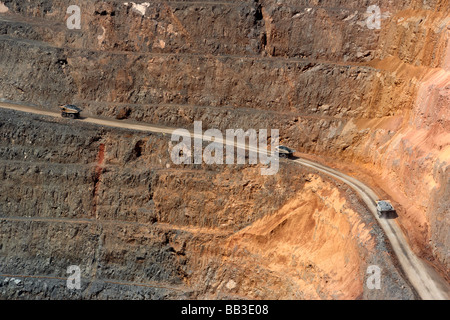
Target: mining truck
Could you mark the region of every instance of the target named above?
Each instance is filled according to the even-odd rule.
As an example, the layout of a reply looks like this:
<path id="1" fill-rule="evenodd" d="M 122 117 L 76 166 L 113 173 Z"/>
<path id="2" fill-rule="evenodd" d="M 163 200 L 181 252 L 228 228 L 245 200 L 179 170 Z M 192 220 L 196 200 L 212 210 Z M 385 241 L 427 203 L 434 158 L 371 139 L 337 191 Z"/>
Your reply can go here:
<path id="1" fill-rule="evenodd" d="M 280 158 L 292 158 L 295 151 L 295 150 L 289 148 L 285 146 L 280 146 L 276 147 L 275 151 L 278 152 Z"/>
<path id="2" fill-rule="evenodd" d="M 82 110 L 78 107 L 74 105 L 63 105 L 65 106 L 60 106 L 61 112 L 62 117 L 76 119 L 78 119 Z"/>
<path id="3" fill-rule="evenodd" d="M 390 202 L 386 200 L 379 200 L 381 201 L 377 201 L 377 211 L 379 218 L 388 218 L 396 215 L 395 209 L 394 208 Z"/>

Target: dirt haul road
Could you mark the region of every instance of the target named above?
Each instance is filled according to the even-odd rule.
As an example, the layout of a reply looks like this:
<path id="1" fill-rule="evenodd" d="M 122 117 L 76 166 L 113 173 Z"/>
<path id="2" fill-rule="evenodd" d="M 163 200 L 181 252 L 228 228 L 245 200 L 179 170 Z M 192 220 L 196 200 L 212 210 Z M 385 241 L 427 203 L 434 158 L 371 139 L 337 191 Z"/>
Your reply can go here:
<path id="1" fill-rule="evenodd" d="M 403 233 L 395 220 L 379 219 L 376 208 L 376 202 L 379 198 L 372 189 L 356 179 L 331 168 L 325 166 L 305 159 L 298 159 L 294 162 L 316 170 L 343 182 L 353 189 L 361 198 L 375 217 L 389 240 L 399 262 L 404 272 L 415 289 L 421 298 L 427 300 L 446 300 L 450 299 L 450 285 L 430 266 L 417 257 L 411 249 Z M 125 121 L 101 119 L 97 118 L 87 117 L 77 121 L 104 126 L 136 130 L 147 132 L 170 134 L 176 129 L 166 127 L 144 124 L 139 124 Z M 60 113 L 45 110 L 30 106 L 12 103 L 8 103 L 0 102 L 0 108 L 54 117 L 60 117 Z M 193 138 L 201 138 L 206 141 L 211 141 L 211 138 L 203 136 L 199 137 L 192 134 Z M 236 147 L 249 149 L 253 151 L 258 151 L 246 146 L 236 144 Z M 235 142 L 214 140 L 217 142 L 222 142 L 225 144 L 233 144 Z"/>

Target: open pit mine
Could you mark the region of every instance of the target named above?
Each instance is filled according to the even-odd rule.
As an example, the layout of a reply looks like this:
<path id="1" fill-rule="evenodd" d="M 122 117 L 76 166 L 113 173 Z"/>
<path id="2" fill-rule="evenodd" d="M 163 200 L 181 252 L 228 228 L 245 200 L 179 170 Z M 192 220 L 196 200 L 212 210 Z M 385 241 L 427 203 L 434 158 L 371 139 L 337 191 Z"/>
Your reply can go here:
<path id="1" fill-rule="evenodd" d="M 129 2 L 116 0 L 0 0 L 0 300 L 120 299 L 173 300 L 386 300 L 450 299 L 450 0 L 162 0 Z"/>

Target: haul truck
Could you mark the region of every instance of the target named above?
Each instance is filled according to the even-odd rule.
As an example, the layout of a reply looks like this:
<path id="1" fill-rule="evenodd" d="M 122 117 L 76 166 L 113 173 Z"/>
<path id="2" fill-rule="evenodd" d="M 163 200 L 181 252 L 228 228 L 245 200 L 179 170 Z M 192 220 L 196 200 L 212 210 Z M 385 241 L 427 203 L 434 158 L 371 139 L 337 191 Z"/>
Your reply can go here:
<path id="1" fill-rule="evenodd" d="M 65 106 L 60 106 L 61 112 L 61 116 L 64 117 L 75 119 L 78 119 L 82 110 L 76 106 L 74 105 L 63 105 Z"/>
<path id="2" fill-rule="evenodd" d="M 386 200 L 379 200 L 381 201 L 377 201 L 377 211 L 379 218 L 389 218 L 396 215 L 396 212 L 394 208 L 390 202 Z"/>
<path id="3" fill-rule="evenodd" d="M 285 146 L 279 146 L 274 150 L 279 153 L 279 157 L 284 158 L 292 158 L 294 153 L 295 153 L 295 150 L 289 148 Z"/>

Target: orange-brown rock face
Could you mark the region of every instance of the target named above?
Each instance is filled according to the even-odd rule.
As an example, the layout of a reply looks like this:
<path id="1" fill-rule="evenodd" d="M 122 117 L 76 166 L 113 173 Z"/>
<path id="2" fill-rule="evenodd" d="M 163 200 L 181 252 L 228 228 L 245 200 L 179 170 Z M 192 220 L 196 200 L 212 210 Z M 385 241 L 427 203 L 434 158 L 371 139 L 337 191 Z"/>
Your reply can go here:
<path id="1" fill-rule="evenodd" d="M 368 252 L 375 250 L 375 242 L 371 234 L 371 228 L 363 223 L 359 214 L 346 205 L 347 201 L 333 185 L 316 176 L 312 176 L 311 181 L 306 184 L 302 192 L 280 209 L 277 213 L 259 220 L 231 237 L 229 245 L 232 249 L 235 246 L 244 251 L 251 257 L 247 263 L 264 267 L 291 280 L 292 284 L 302 289 L 302 298 L 317 299 L 357 299 L 364 290 L 364 267 L 367 267 L 366 261 L 362 260 L 361 250 Z M 275 292 L 280 284 L 272 284 Z"/>
<path id="2" fill-rule="evenodd" d="M 401 25 L 394 25 L 392 35 L 384 35 L 388 40 L 380 61 L 374 62 L 375 66 L 389 71 L 402 83 L 407 83 L 415 89 L 410 92 L 413 99 L 410 103 L 397 110 L 393 116 L 378 119 L 351 121 L 350 129 L 356 131 L 369 130 L 370 134 L 359 141 L 356 146 L 352 146 L 354 157 L 379 179 L 379 183 L 392 198 L 402 206 L 400 222 L 416 249 L 428 259 L 434 261 L 444 274 L 449 275 L 448 236 L 450 226 L 448 196 L 449 192 L 450 132 L 450 70 L 448 61 L 450 56 L 450 24 L 448 9 L 442 12 L 427 12 L 410 10 L 398 13 L 394 18 Z M 394 86 L 390 88 L 392 96 L 403 95 L 403 90 Z M 408 35 L 397 30 L 407 30 L 414 35 Z M 399 33 L 397 40 L 393 40 L 395 32 Z M 418 25 L 419 30 L 415 30 L 411 25 Z M 400 34 L 410 39 L 400 38 Z"/>

